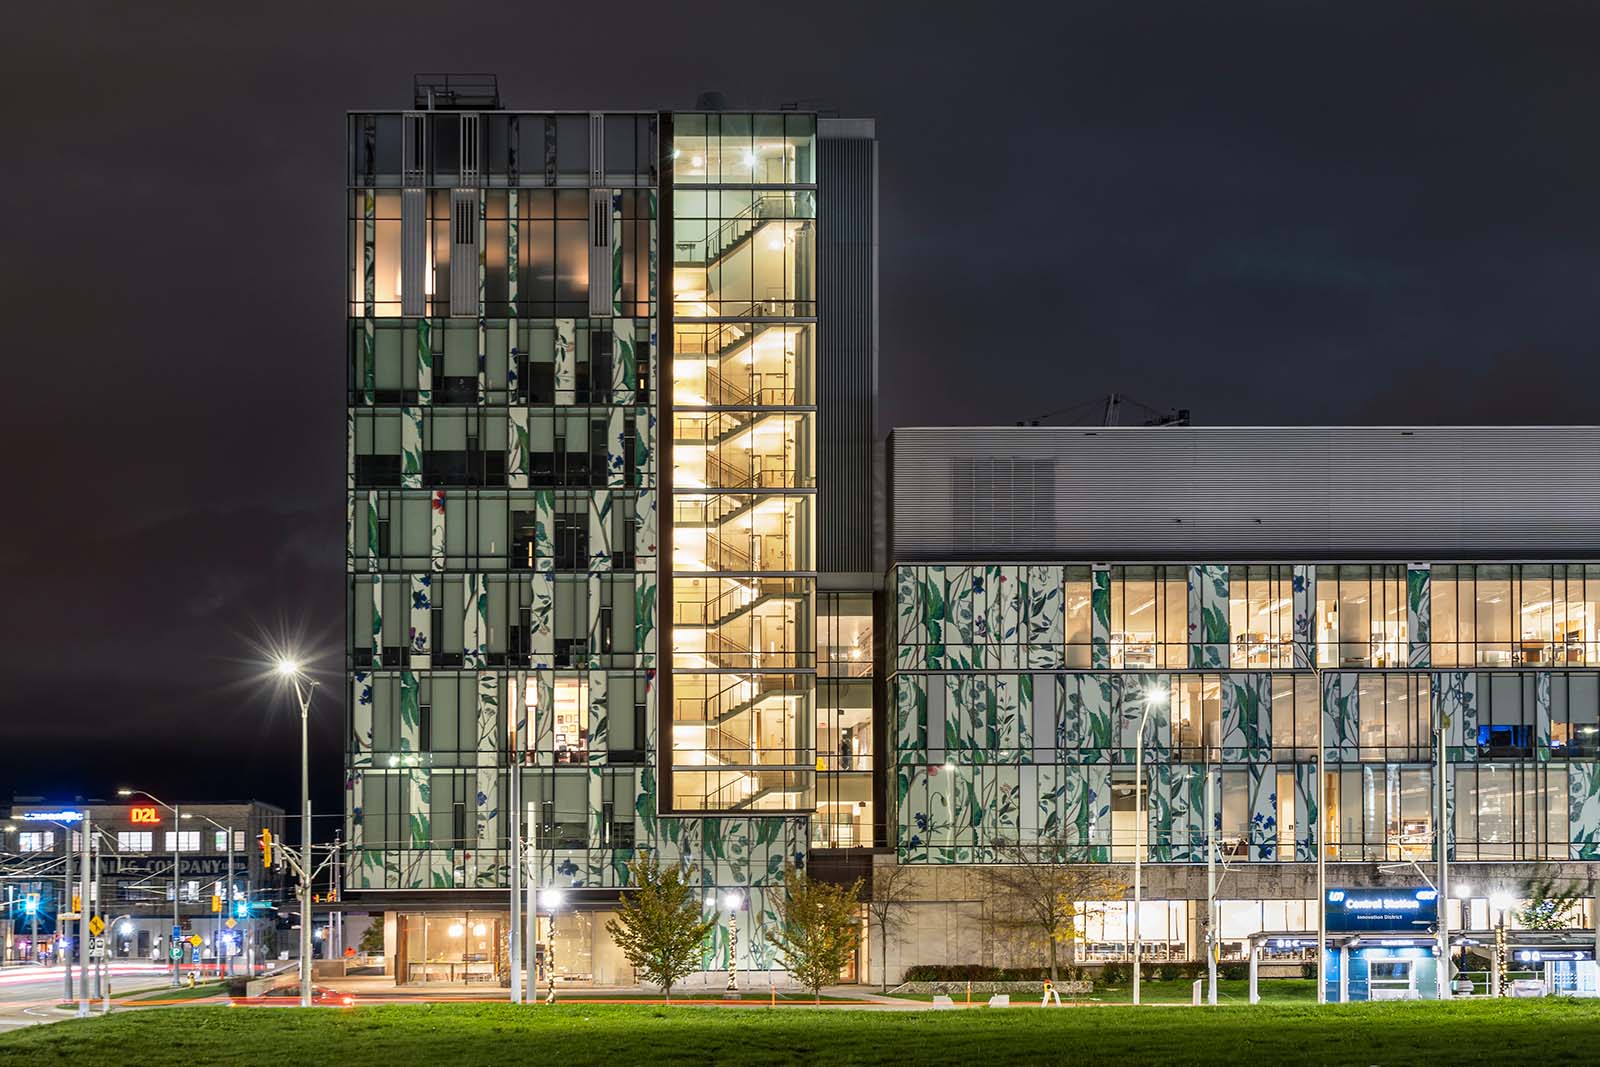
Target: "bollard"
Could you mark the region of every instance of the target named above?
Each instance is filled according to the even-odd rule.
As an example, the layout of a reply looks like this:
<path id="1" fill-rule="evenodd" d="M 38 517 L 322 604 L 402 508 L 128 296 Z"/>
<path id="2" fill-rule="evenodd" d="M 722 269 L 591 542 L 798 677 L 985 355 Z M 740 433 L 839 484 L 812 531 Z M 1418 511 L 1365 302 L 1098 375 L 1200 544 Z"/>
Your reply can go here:
<path id="1" fill-rule="evenodd" d="M 971 998 L 972 992 L 971 982 L 969 979 L 966 984 L 966 1007 L 970 1008 L 972 1002 Z"/>
<path id="2" fill-rule="evenodd" d="M 1198 979 L 1193 983 L 1192 996 L 1192 1005 L 1199 1006 L 1203 1003 L 1203 991 L 1204 979 Z"/>

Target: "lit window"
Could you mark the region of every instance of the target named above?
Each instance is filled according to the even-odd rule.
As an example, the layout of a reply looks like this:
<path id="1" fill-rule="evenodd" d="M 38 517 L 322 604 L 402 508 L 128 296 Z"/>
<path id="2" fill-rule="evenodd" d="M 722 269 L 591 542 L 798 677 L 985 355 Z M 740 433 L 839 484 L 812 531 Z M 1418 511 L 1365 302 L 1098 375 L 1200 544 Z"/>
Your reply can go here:
<path id="1" fill-rule="evenodd" d="M 150 852 L 153 847 L 153 833 L 148 831 L 119 831 L 117 835 L 117 846 L 119 851 L 130 852 Z"/>
<path id="2" fill-rule="evenodd" d="M 196 852 L 200 850 L 200 831 L 180 831 L 175 834 L 172 830 L 164 833 L 164 850 L 170 852 L 174 851 L 185 852 Z"/>
<path id="3" fill-rule="evenodd" d="M 53 831 L 23 831 L 18 834 L 18 850 L 23 853 L 53 851 L 55 843 L 55 836 Z"/>

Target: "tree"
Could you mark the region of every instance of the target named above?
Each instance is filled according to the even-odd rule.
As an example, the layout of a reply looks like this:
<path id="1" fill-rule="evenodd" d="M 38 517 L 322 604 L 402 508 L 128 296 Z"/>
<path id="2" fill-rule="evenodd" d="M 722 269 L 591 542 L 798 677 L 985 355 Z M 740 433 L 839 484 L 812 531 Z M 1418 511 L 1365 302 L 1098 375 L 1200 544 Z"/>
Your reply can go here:
<path id="1" fill-rule="evenodd" d="M 1535 930 L 1565 930 L 1580 920 L 1579 911 L 1583 897 L 1575 883 L 1559 886 L 1550 878 L 1531 883 L 1528 890 L 1528 905 L 1515 913 L 1523 928 Z"/>
<path id="2" fill-rule="evenodd" d="M 825 985 L 837 982 L 857 943 L 862 882 L 858 880 L 847 887 L 811 879 L 806 873 L 790 864 L 785 867 L 781 894 L 775 905 L 779 922 L 765 934 L 778 950 L 788 970 L 805 987 L 813 991 L 815 1001 L 820 1003 L 820 990 Z"/>
<path id="3" fill-rule="evenodd" d="M 907 909 L 912 898 L 913 873 L 910 867 L 896 863 L 892 865 L 875 866 L 873 872 L 871 896 L 865 901 L 871 922 L 876 926 L 880 941 L 883 990 L 887 994 L 889 982 L 887 944 L 890 933 L 895 933 L 905 925 Z"/>
<path id="4" fill-rule="evenodd" d="M 984 869 L 995 926 L 1022 932 L 1036 943 L 1042 939 L 1048 951 L 1048 966 L 1052 983 L 1059 980 L 1057 945 L 1069 945 L 1069 963 L 1076 957 L 1072 948 L 1079 937 L 1075 919 L 1081 906 L 1099 901 L 1122 900 L 1128 887 L 1100 865 L 1064 863 L 1063 857 L 1072 855 L 1072 847 L 1064 842 L 1042 841 L 1037 844 L 1000 843 L 995 848 L 995 862 Z"/>
<path id="5" fill-rule="evenodd" d="M 641 978 L 661 986 L 668 1002 L 675 982 L 700 968 L 704 943 L 716 924 L 716 918 L 702 919 L 700 894 L 675 864 L 663 870 L 654 855 L 636 857 L 629 865 L 635 889 L 621 898 L 618 917 L 607 922 L 607 931 Z"/>
<path id="6" fill-rule="evenodd" d="M 384 942 L 384 919 L 381 914 L 371 919 L 358 945 L 359 951 L 365 955 L 382 955 L 385 949 Z"/>

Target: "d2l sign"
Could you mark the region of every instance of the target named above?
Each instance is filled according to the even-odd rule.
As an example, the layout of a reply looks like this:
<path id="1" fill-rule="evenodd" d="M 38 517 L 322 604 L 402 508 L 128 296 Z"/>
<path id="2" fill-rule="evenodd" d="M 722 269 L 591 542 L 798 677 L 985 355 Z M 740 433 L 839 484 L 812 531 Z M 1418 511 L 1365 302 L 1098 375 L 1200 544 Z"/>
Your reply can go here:
<path id="1" fill-rule="evenodd" d="M 1413 888 L 1358 889 L 1350 888 L 1328 889 L 1326 901 L 1326 920 L 1329 931 L 1354 932 L 1402 932 L 1423 931 L 1436 926 L 1438 919 L 1437 892 L 1430 888 Z"/>

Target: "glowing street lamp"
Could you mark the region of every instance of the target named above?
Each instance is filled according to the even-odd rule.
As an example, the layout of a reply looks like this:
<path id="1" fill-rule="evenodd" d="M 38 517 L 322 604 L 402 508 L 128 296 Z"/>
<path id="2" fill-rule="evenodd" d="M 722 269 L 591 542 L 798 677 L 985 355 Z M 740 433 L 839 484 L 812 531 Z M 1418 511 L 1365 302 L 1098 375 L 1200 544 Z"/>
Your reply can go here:
<path id="1" fill-rule="evenodd" d="M 300 888 L 301 906 L 300 967 L 301 1007 L 310 1007 L 312 1002 L 311 967 L 312 945 L 311 896 L 310 876 L 312 867 L 312 819 L 309 786 L 308 723 L 311 695 L 318 682 L 305 676 L 302 663 L 292 656 L 279 656 L 274 663 L 274 672 L 291 683 L 301 712 L 302 790 L 302 844 Z"/>
<path id="2" fill-rule="evenodd" d="M 561 890 L 553 887 L 541 890 L 538 895 L 540 903 L 544 905 L 550 916 L 550 936 L 546 962 L 548 982 L 547 1004 L 554 1004 L 556 999 L 555 988 L 555 956 L 556 912 L 563 902 L 564 896 Z"/>
<path id="3" fill-rule="evenodd" d="M 1503 973 L 1505 967 L 1507 942 L 1505 922 L 1507 914 L 1514 904 L 1513 898 L 1506 891 L 1496 891 L 1489 896 L 1489 904 L 1495 920 L 1494 932 L 1495 938 L 1491 975 L 1491 996 L 1498 997 L 1502 995 Z"/>
<path id="4" fill-rule="evenodd" d="M 728 931 L 729 937 L 728 960 L 728 976 L 725 995 L 737 998 L 739 994 L 736 977 L 737 927 L 737 914 L 744 901 L 743 894 L 737 890 L 731 890 L 723 896 L 723 903 L 728 913 Z"/>
<path id="5" fill-rule="evenodd" d="M 1141 711 L 1136 738 L 1136 759 L 1134 792 L 1135 830 L 1134 883 L 1134 912 L 1133 917 L 1134 945 L 1132 1003 L 1138 1006 L 1141 1002 L 1142 918 L 1142 864 L 1144 848 L 1144 818 L 1139 817 L 1140 803 L 1144 788 L 1143 757 L 1146 722 L 1151 708 L 1167 706 L 1170 698 L 1169 689 L 1159 688 L 1148 692 Z M 1211 788 L 1208 775 L 1207 789 Z"/>

